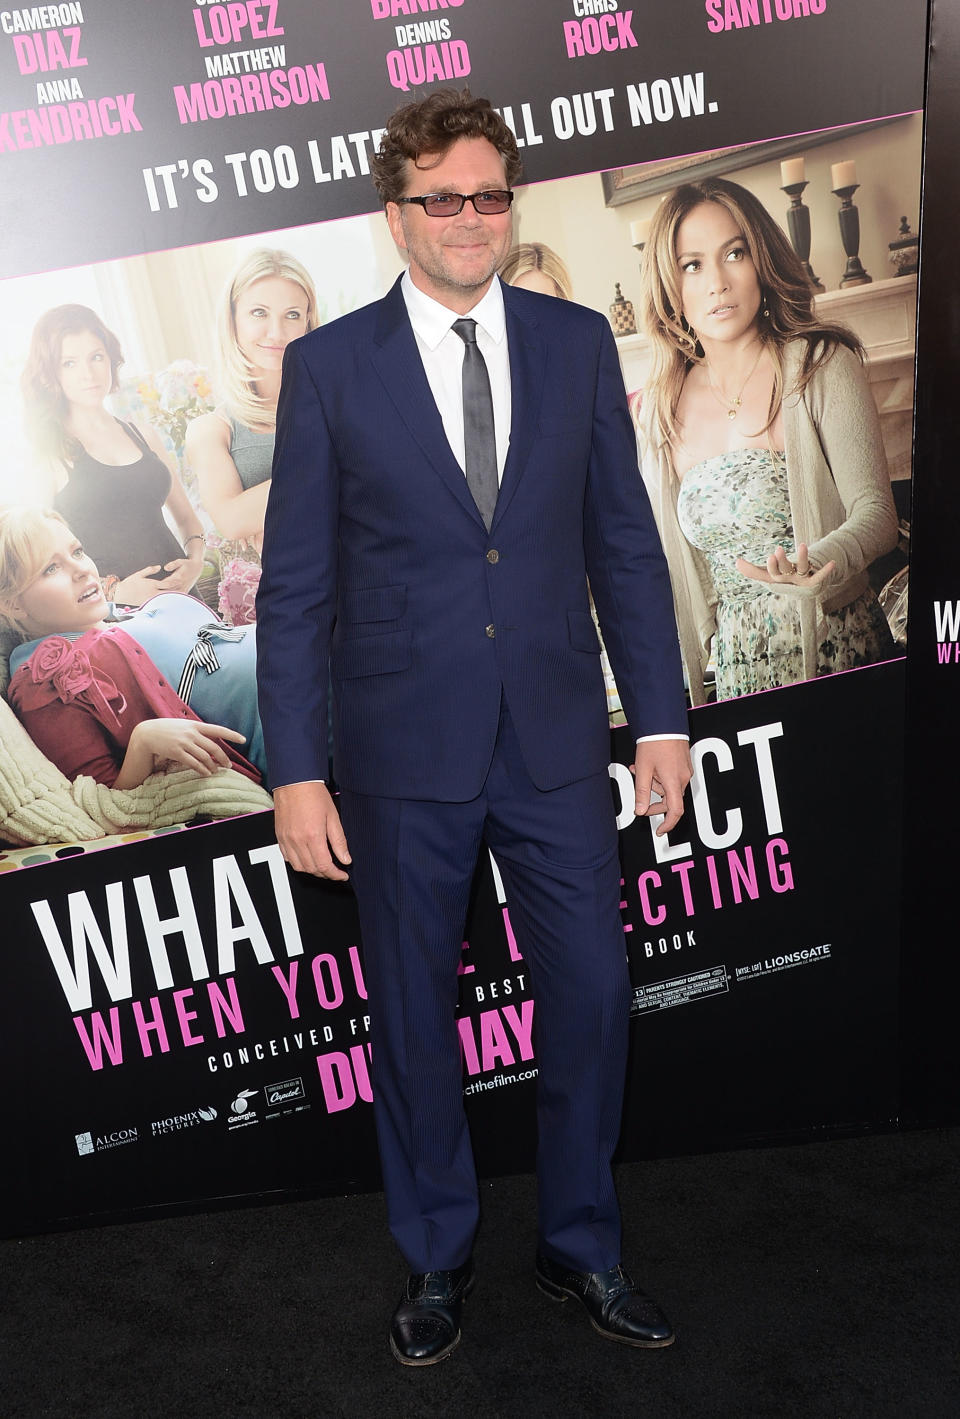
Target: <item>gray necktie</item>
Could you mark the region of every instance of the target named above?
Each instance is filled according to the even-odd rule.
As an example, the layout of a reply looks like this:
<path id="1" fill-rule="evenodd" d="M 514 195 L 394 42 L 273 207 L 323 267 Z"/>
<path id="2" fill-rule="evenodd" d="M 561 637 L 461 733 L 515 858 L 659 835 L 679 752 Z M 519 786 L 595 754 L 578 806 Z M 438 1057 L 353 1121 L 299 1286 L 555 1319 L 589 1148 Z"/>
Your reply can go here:
<path id="1" fill-rule="evenodd" d="M 488 371 L 476 339 L 476 323 L 473 319 L 461 318 L 452 323 L 452 329 L 463 341 L 465 346 L 462 370 L 462 381 L 466 482 L 489 532 L 491 525 L 499 489 L 493 407 Z"/>

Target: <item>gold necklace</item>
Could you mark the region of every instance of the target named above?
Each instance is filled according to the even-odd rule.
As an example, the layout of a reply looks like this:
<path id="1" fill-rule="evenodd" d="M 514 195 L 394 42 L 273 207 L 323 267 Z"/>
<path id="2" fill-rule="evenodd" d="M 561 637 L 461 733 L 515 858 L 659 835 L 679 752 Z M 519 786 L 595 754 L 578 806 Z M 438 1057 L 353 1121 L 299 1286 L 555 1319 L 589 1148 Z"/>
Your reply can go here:
<path id="1" fill-rule="evenodd" d="M 709 386 L 716 399 L 726 411 L 728 419 L 734 420 L 742 404 L 742 398 L 747 385 L 755 372 L 758 366 L 764 350 L 763 344 L 761 344 L 757 357 L 743 383 L 738 394 L 734 396 L 732 401 L 723 393 L 722 389 L 714 384 L 712 372 L 709 363 L 705 362 Z"/>

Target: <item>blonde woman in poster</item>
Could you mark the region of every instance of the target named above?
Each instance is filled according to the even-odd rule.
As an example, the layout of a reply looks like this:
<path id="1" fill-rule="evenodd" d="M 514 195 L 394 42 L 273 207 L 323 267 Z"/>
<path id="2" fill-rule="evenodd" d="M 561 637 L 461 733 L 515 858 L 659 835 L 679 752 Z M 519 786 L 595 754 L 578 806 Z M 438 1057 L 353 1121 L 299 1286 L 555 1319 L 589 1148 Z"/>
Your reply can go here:
<path id="1" fill-rule="evenodd" d="M 871 562 L 896 546 L 897 524 L 877 412 L 863 371 L 863 350 L 850 330 L 817 319 L 809 279 L 781 229 L 750 191 L 730 181 L 714 179 L 679 187 L 662 202 L 654 216 L 644 260 L 642 311 L 654 353 L 651 379 L 644 392 L 641 440 L 645 478 L 651 491 L 669 563 L 682 648 L 693 704 L 705 700 L 704 674 L 712 648 L 719 700 L 884 660 L 897 652 L 867 576 Z"/>
<path id="2" fill-rule="evenodd" d="M 501 279 L 514 286 L 567 300 L 572 299 L 572 287 L 569 273 L 563 261 L 551 247 L 539 242 L 528 242 L 519 244 L 511 249 L 500 270 Z"/>
<path id="3" fill-rule="evenodd" d="M 82 774 L 115 789 L 135 788 L 156 771 L 189 768 L 205 777 L 221 768 L 234 768 L 259 783 L 265 762 L 255 688 L 256 631 L 210 624 L 211 611 L 195 597 L 162 591 L 132 613 L 117 613 L 104 594 L 98 570 L 75 534 L 56 513 L 21 506 L 0 513 L 0 624 L 19 633 L 22 642 L 11 651 L 8 699 L 36 745 L 70 781 Z"/>
<path id="4" fill-rule="evenodd" d="M 195 585 L 203 565 L 204 529 L 154 428 L 117 419 L 107 406 L 108 396 L 116 391 L 123 357 L 119 340 L 94 311 L 84 305 L 66 304 L 47 311 L 36 324 L 21 381 L 26 427 L 37 458 L 40 481 L 37 500 L 55 508 L 71 523 L 111 586 L 111 597 L 123 605 L 140 605 L 160 587 L 186 593 Z"/>
<path id="5" fill-rule="evenodd" d="M 224 292 L 217 320 L 223 401 L 213 413 L 199 416 L 187 427 L 186 455 L 198 479 L 201 504 L 210 516 L 220 542 L 221 568 L 220 609 L 235 625 L 253 621 L 263 523 L 270 483 L 283 353 L 289 341 L 317 326 L 317 300 L 313 281 L 301 263 L 285 251 L 259 247 L 248 254 L 231 277 Z"/>

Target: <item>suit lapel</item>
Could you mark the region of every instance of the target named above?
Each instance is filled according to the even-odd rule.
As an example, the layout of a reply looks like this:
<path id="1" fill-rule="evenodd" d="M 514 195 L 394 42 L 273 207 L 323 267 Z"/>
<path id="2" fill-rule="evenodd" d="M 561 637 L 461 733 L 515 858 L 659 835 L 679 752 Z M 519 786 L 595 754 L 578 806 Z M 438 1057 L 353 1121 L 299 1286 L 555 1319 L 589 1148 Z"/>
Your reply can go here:
<path id="1" fill-rule="evenodd" d="M 462 471 L 449 446 L 443 424 L 425 374 L 398 280 L 381 302 L 372 355 L 374 367 L 417 446 L 466 512 L 483 525 Z M 516 310 L 510 287 L 503 287 L 511 379 L 511 437 L 491 532 L 506 512 L 524 473 L 537 432 L 544 389 L 546 352 L 536 321 Z"/>
<path id="2" fill-rule="evenodd" d="M 535 321 L 518 313 L 509 287 L 503 288 L 511 379 L 511 437 L 491 532 L 505 514 L 514 495 L 527 464 L 537 432 L 544 389 L 546 363 L 544 342 Z"/>
<path id="3" fill-rule="evenodd" d="M 374 366 L 409 433 L 433 468 L 461 505 L 483 527 L 482 519 L 467 486 L 464 474 L 450 448 L 441 418 L 427 380 L 398 280 L 381 303 L 372 356 Z"/>

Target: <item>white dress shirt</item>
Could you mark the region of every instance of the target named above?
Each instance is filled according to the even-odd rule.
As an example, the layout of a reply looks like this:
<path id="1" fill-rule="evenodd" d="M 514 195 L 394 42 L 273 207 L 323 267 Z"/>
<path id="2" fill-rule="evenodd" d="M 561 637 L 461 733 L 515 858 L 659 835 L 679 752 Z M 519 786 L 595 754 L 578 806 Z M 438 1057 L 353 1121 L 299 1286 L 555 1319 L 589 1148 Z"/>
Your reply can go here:
<path id="1" fill-rule="evenodd" d="M 462 386 L 462 368 L 465 348 L 463 340 L 452 329 L 453 322 L 461 317 L 420 290 L 413 282 L 407 269 L 402 278 L 401 289 L 429 385 L 441 417 L 449 445 L 461 468 L 465 468 Z M 464 317 L 476 321 L 477 344 L 487 366 L 493 405 L 498 475 L 501 481 L 509 445 L 511 422 L 511 386 L 504 306 L 499 277 L 494 277 L 486 293 Z"/>

